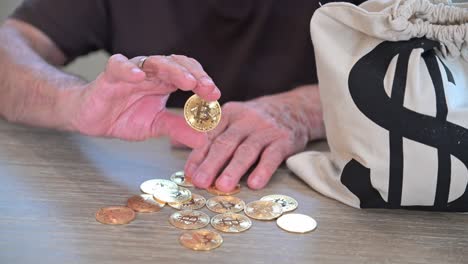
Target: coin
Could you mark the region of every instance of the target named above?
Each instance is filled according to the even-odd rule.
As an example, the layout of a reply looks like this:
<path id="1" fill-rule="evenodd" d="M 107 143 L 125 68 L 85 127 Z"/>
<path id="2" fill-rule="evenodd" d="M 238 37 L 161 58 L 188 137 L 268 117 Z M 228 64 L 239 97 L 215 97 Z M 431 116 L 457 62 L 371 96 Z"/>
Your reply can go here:
<path id="1" fill-rule="evenodd" d="M 291 213 L 292 214 L 286 214 L 277 219 L 277 225 L 284 230 L 289 232 L 298 233 L 305 233 L 313 231 L 317 226 L 317 222 L 314 219 L 307 215 Z"/>
<path id="2" fill-rule="evenodd" d="M 184 187 L 193 187 L 193 185 L 191 182 L 190 178 L 186 177 L 184 171 L 178 171 L 171 175 L 170 179 L 178 185 Z"/>
<path id="3" fill-rule="evenodd" d="M 98 212 L 97 212 L 95 216 L 97 221 L 104 224 L 114 225 L 118 225 L 127 224 L 134 220 L 136 216 L 135 212 L 130 208 L 129 207 L 121 206 L 112 206 L 108 207 L 100 208 Z"/>
<path id="4" fill-rule="evenodd" d="M 206 189 L 206 191 L 214 195 L 223 196 L 227 196 L 236 194 L 240 192 L 240 184 L 238 184 L 232 191 L 228 192 L 223 192 L 219 190 L 214 186 L 216 185 L 211 186 Z"/>
<path id="5" fill-rule="evenodd" d="M 187 201 L 191 199 L 192 195 L 190 190 L 187 189 L 182 187 L 178 187 L 178 189 L 160 189 L 154 193 L 153 194 L 154 198 L 159 201 L 163 201 L 169 203 L 182 203 Z"/>
<path id="6" fill-rule="evenodd" d="M 182 234 L 180 238 L 180 243 L 184 246 L 190 249 L 197 250 L 210 250 L 214 249 L 218 247 L 223 243 L 223 239 L 221 235 L 217 232 L 204 229 L 200 229 L 202 230 L 187 231 Z"/>
<path id="7" fill-rule="evenodd" d="M 274 219 L 278 217 L 282 214 L 282 207 L 278 204 L 272 201 L 255 201 L 247 204 L 244 210 L 245 214 L 250 217 L 254 219 L 261 220 L 270 220 Z"/>
<path id="8" fill-rule="evenodd" d="M 221 117 L 221 107 L 217 101 L 208 102 L 204 100 L 195 94 L 188 99 L 185 104 L 184 109 L 184 116 L 187 123 L 194 129 L 198 131 L 203 132 L 209 131 L 215 128 L 219 124 Z"/>
<path id="9" fill-rule="evenodd" d="M 177 190 L 179 186 L 175 183 L 171 181 L 163 179 L 151 179 L 153 180 L 148 180 L 144 182 L 140 185 L 140 188 L 143 193 L 152 194 L 161 189 L 172 190 Z"/>
<path id="10" fill-rule="evenodd" d="M 176 209 L 181 210 L 195 210 L 200 209 L 205 206 L 206 200 L 203 196 L 197 194 L 193 194 L 192 192 L 192 197 L 190 200 L 180 203 L 174 202 L 168 203 L 170 206 Z"/>
<path id="11" fill-rule="evenodd" d="M 154 200 L 152 195 L 148 194 L 142 194 L 140 195 L 136 195 L 129 198 L 127 202 L 127 206 L 137 212 L 145 213 L 161 211 L 159 210 L 163 207 L 164 207 L 165 203 L 159 203 L 158 201 Z"/>
<path id="12" fill-rule="evenodd" d="M 186 210 L 182 211 L 178 211 L 172 214 L 169 219 L 169 222 L 174 226 L 181 229 L 197 229 L 202 228 L 209 224 L 210 220 L 210 217 L 206 214 L 202 212 L 198 211 L 190 210 Z"/>
<path id="13" fill-rule="evenodd" d="M 252 224 L 251 220 L 247 217 L 243 215 L 234 213 L 226 213 L 222 214 L 218 214 L 211 219 L 211 225 L 216 229 L 223 232 L 232 233 L 237 233 L 245 231 L 250 228 Z"/>
<path id="14" fill-rule="evenodd" d="M 208 209 L 212 211 L 220 214 L 229 212 L 236 213 L 242 211 L 245 207 L 245 202 L 240 199 L 236 197 L 232 196 L 216 196 L 207 200 L 206 205 Z"/>
<path id="15" fill-rule="evenodd" d="M 284 195 L 280 195 L 274 194 L 276 195 L 270 195 L 262 197 L 260 200 L 265 201 L 273 201 L 277 203 L 282 206 L 283 213 L 288 212 L 295 210 L 298 206 L 298 202 L 294 199 L 288 196 Z"/>

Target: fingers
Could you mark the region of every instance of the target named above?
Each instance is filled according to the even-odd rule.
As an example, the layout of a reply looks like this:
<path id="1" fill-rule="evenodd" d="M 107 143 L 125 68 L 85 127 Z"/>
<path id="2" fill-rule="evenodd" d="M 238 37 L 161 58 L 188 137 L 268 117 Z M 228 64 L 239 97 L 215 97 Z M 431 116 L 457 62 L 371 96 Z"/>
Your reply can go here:
<path id="1" fill-rule="evenodd" d="M 207 155 L 192 177 L 192 181 L 197 187 L 206 188 L 211 185 L 221 169 L 227 162 L 229 160 L 239 144 L 243 141 L 248 134 L 246 130 L 239 127 L 239 126 L 234 125 L 227 128 L 225 132 L 218 136 L 211 145 Z"/>
<path id="2" fill-rule="evenodd" d="M 151 56 L 146 59 L 144 64 L 143 69 L 149 79 L 156 78 L 161 81 L 185 91 L 192 91 L 194 92 L 204 99 L 208 101 L 218 100 L 221 94 L 219 90 L 216 86 L 213 81 L 203 69 L 201 65 L 194 59 L 180 55 L 173 55 L 169 56 Z M 133 58 L 132 60 L 134 64 L 137 64 L 141 57 Z"/>
<path id="3" fill-rule="evenodd" d="M 152 129 L 153 133 L 153 136 L 167 135 L 172 139 L 192 148 L 200 147 L 207 143 L 207 138 L 206 134 L 196 131 L 189 127 L 184 118 L 168 111 L 164 111 L 158 115 L 158 118 L 154 120 Z"/>
<path id="4" fill-rule="evenodd" d="M 264 187 L 268 182 L 274 173 L 288 155 L 289 155 L 288 146 L 285 140 L 277 140 L 272 144 L 267 147 L 264 151 L 257 166 L 254 170 L 250 175 L 247 182 L 248 186 L 253 189 L 260 189 Z"/>
<path id="5" fill-rule="evenodd" d="M 104 73 L 106 77 L 109 82 L 124 82 L 135 83 L 143 81 L 145 77 L 145 73 L 140 69 L 131 61 L 130 61 L 124 56 L 120 54 L 117 54 L 110 57 L 107 64 L 106 69 Z"/>

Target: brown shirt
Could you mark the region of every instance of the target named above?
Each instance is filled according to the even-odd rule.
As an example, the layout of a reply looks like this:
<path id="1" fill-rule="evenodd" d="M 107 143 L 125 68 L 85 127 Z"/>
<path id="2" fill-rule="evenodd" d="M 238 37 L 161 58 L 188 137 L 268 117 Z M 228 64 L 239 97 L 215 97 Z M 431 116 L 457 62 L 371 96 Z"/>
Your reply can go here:
<path id="1" fill-rule="evenodd" d="M 52 39 L 66 55 L 69 61 L 95 50 L 103 49 L 111 54 L 120 53 L 126 56 L 183 54 L 197 59 L 222 91 L 221 102 L 232 101 L 243 101 L 264 95 L 287 91 L 299 85 L 317 82 L 313 51 L 309 31 L 309 22 L 313 12 L 320 6 L 317 0 L 193 0 L 26 0 L 11 17 L 25 21 L 37 27 Z M 190 93 L 176 92 L 169 100 L 169 106 L 182 106 Z"/>

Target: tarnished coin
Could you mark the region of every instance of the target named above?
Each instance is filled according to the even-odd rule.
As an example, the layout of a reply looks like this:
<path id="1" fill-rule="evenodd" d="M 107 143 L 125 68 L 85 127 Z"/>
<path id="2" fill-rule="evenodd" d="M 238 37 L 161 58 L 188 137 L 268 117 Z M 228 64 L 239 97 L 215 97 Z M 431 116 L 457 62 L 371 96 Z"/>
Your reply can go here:
<path id="1" fill-rule="evenodd" d="M 169 203 L 182 203 L 187 201 L 191 199 L 192 196 L 191 191 L 183 187 L 178 187 L 178 189 L 160 189 L 153 193 L 154 198 L 159 201 L 163 201 Z"/>
<path id="2" fill-rule="evenodd" d="M 184 187 L 193 187 L 193 185 L 188 177 L 185 177 L 185 175 L 184 171 L 178 171 L 171 175 L 170 179 L 178 185 Z"/>
<path id="3" fill-rule="evenodd" d="M 207 200 L 206 205 L 208 209 L 214 212 L 221 214 L 229 212 L 236 213 L 242 211 L 245 207 L 245 202 L 240 199 L 236 197 L 232 196 L 216 196 Z"/>
<path id="4" fill-rule="evenodd" d="M 274 194 L 276 195 L 270 195 L 262 197 L 260 200 L 265 201 L 273 201 L 277 203 L 282 206 L 283 213 L 288 212 L 295 210 L 298 206 L 298 202 L 294 199 L 291 197 L 284 195 L 280 195 Z"/>
<path id="5" fill-rule="evenodd" d="M 127 204 L 128 207 L 137 212 L 145 213 L 154 212 L 160 211 L 162 207 L 164 207 L 165 203 L 161 203 L 155 200 L 152 195 L 148 194 L 143 194 L 139 195 L 135 195 L 128 199 Z"/>
<path id="6" fill-rule="evenodd" d="M 180 238 L 180 243 L 187 248 L 199 251 L 204 250 L 210 250 L 214 249 L 218 247 L 223 243 L 223 239 L 221 235 L 217 232 L 204 229 L 199 230 L 189 231 L 183 233 Z"/>
<path id="7" fill-rule="evenodd" d="M 314 219 L 307 215 L 291 213 L 292 214 L 286 214 L 277 219 L 277 225 L 284 230 L 289 232 L 298 233 L 305 233 L 313 231 L 317 226 L 317 222 Z"/>
<path id="8" fill-rule="evenodd" d="M 221 107 L 217 101 L 208 102 L 204 100 L 197 95 L 192 95 L 186 102 L 184 108 L 184 116 L 187 123 L 194 129 L 198 131 L 203 132 L 209 131 L 215 128 L 219 123 L 221 119 Z"/>
<path id="9" fill-rule="evenodd" d="M 175 183 L 169 180 L 161 179 L 151 179 L 153 180 L 148 180 L 144 182 L 140 185 L 140 188 L 143 193 L 152 194 L 153 194 L 157 191 L 162 189 L 167 190 L 177 190 L 179 186 Z"/>
<path id="10" fill-rule="evenodd" d="M 176 209 L 181 210 L 197 210 L 202 208 L 205 206 L 206 200 L 203 196 L 197 194 L 193 194 L 192 192 L 192 198 L 189 200 L 185 202 L 179 203 L 168 203 L 170 206 Z"/>
<path id="11" fill-rule="evenodd" d="M 252 226 L 252 222 L 247 216 L 239 214 L 231 213 L 226 213 L 224 214 L 219 214 L 215 216 L 211 219 L 211 225 L 216 229 L 223 232 L 232 233 L 237 233 L 245 231 Z"/>
<path id="12" fill-rule="evenodd" d="M 255 201 L 247 204 L 244 210 L 245 214 L 250 217 L 254 219 L 261 220 L 270 220 L 274 219 L 278 217 L 282 214 L 282 207 L 278 204 L 272 201 Z"/>
<path id="13" fill-rule="evenodd" d="M 182 211 L 178 211 L 172 214 L 169 219 L 169 222 L 174 226 L 181 229 L 197 229 L 202 228 L 208 225 L 210 221 L 210 217 L 206 214 L 202 212 L 198 211 L 190 210 L 186 210 Z"/>
<path id="14" fill-rule="evenodd" d="M 121 206 L 112 206 L 108 207 L 105 207 L 100 209 L 96 214 L 96 220 L 101 223 L 105 224 L 114 225 L 118 225 L 127 224 L 134 220 L 136 216 L 135 212 L 130 208 L 129 207 Z"/>
<path id="15" fill-rule="evenodd" d="M 219 190 L 214 186 L 216 185 L 211 186 L 206 189 L 206 191 L 214 195 L 223 196 L 227 196 L 236 194 L 240 192 L 240 184 L 238 184 L 232 191 L 228 192 L 223 192 Z"/>

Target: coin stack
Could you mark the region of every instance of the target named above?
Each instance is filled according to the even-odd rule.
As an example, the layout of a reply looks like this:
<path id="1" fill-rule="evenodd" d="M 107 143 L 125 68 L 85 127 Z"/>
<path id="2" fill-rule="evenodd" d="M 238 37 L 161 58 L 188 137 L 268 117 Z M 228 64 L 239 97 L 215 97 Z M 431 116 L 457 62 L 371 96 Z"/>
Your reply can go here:
<path id="1" fill-rule="evenodd" d="M 127 206 L 116 206 L 101 208 L 96 214 L 97 221 L 106 224 L 127 224 L 134 220 L 136 216 L 135 212 L 142 213 L 157 212 L 167 204 L 171 207 L 179 210 L 170 215 L 169 222 L 177 228 L 186 230 L 180 237 L 180 242 L 183 246 L 195 250 L 209 250 L 219 247 L 223 242 L 223 238 L 218 232 L 210 230 L 204 228 L 210 224 L 215 230 L 225 233 L 239 233 L 248 230 L 252 225 L 251 219 L 267 221 L 277 219 L 277 225 L 284 230 L 295 233 L 304 233 L 312 231 L 316 228 L 317 224 L 314 219 L 306 215 L 289 213 L 298 207 L 298 202 L 289 196 L 281 195 L 269 195 L 247 204 L 239 198 L 231 195 L 239 193 L 241 188 L 239 184 L 232 192 L 224 193 L 213 186 L 205 190 L 215 196 L 207 200 L 203 196 L 191 192 L 188 188 L 194 187 L 189 179 L 185 177 L 184 172 L 180 171 L 171 175 L 170 180 L 162 179 L 152 179 L 144 182 L 139 186 L 143 194 L 133 196 L 128 199 Z M 200 210 L 206 205 L 208 209 L 217 214 L 212 217 Z"/>

